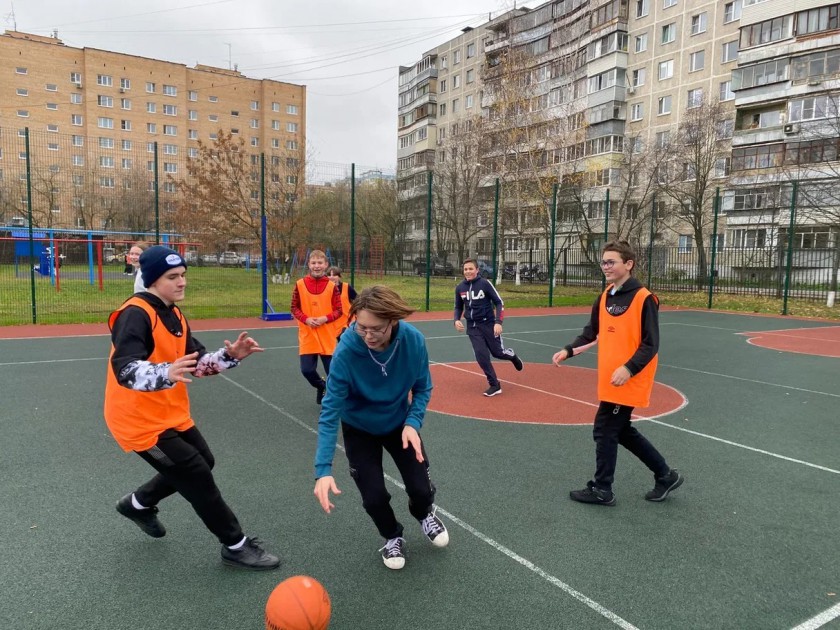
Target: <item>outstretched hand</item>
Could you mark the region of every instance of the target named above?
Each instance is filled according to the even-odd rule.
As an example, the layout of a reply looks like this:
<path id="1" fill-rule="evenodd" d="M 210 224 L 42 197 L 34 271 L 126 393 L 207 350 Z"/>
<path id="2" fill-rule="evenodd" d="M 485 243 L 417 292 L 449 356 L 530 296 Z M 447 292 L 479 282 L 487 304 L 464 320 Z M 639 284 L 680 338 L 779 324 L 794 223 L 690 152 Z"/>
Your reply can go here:
<path id="1" fill-rule="evenodd" d="M 259 346 L 258 342 L 251 337 L 249 337 L 247 332 L 243 331 L 239 335 L 235 342 L 232 343 L 228 340 L 224 340 L 225 350 L 229 356 L 237 360 L 241 360 L 253 353 L 258 352 L 262 352 L 265 350 Z"/>
<path id="2" fill-rule="evenodd" d="M 331 492 L 337 495 L 341 494 L 335 483 L 334 477 L 330 476 L 325 476 L 316 480 L 314 493 L 325 512 L 330 513 L 334 505 L 330 500 L 329 492 Z"/>
<path id="3" fill-rule="evenodd" d="M 558 366 L 564 361 L 568 358 L 568 353 L 566 349 L 563 349 L 553 355 L 552 361 L 555 366 Z"/>
<path id="4" fill-rule="evenodd" d="M 187 376 L 195 372 L 198 356 L 198 352 L 194 352 L 177 359 L 170 364 L 167 374 L 168 381 L 175 383 L 179 382 L 190 383 L 193 381 Z"/>
<path id="5" fill-rule="evenodd" d="M 405 425 L 402 432 L 402 444 L 404 449 L 408 449 L 409 443 L 414 449 L 417 461 L 422 463 L 424 460 L 422 450 L 422 443 L 419 435 L 417 431 L 413 426 Z"/>

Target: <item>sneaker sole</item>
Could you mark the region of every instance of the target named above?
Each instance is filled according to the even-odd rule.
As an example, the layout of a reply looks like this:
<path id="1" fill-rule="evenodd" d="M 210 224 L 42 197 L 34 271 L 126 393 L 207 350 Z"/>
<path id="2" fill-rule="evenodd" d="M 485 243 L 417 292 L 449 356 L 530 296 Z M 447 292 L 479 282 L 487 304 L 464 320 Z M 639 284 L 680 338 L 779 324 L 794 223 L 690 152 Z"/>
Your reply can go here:
<path id="1" fill-rule="evenodd" d="M 500 388 L 499 390 L 493 393 L 489 394 L 485 392 L 483 395 L 486 397 L 492 397 L 498 395 L 502 393 L 502 391 Z"/>
<path id="2" fill-rule="evenodd" d="M 384 563 L 386 567 L 392 570 L 399 570 L 404 568 L 405 564 L 405 558 L 392 558 L 388 559 L 383 559 L 383 563 Z"/>
<path id="3" fill-rule="evenodd" d="M 265 571 L 274 570 L 280 567 L 281 563 L 279 560 L 277 564 L 262 566 L 258 566 L 248 565 L 229 560 L 223 557 L 222 560 L 223 565 L 239 569 L 259 571 Z"/>
<path id="4" fill-rule="evenodd" d="M 597 502 L 581 500 L 570 496 L 570 499 L 574 501 L 579 503 L 591 505 L 614 506 L 616 505 L 616 501 L 615 497 L 609 501 L 606 502 L 602 501 L 595 501 Z"/>
<path id="5" fill-rule="evenodd" d="M 429 539 L 432 545 L 439 548 L 445 548 L 449 543 L 449 537 L 448 532 L 444 531 L 439 534 L 433 539 Z"/>
<path id="6" fill-rule="evenodd" d="M 676 482 L 666 489 L 662 496 L 657 498 L 651 498 L 645 497 L 647 501 L 656 502 L 660 502 L 665 500 L 668 496 L 670 492 L 678 488 L 683 484 L 684 479 L 681 475 Z"/>

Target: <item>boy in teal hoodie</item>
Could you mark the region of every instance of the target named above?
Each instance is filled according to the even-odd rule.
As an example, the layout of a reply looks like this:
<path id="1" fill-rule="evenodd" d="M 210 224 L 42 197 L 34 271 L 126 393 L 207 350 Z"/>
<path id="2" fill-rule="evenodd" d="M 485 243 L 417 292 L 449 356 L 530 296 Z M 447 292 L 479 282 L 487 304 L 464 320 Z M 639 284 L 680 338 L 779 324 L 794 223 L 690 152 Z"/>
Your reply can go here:
<path id="1" fill-rule="evenodd" d="M 447 530 L 434 511 L 435 488 L 430 479 L 428 458 L 419 435 L 432 389 L 428 355 L 423 334 L 403 320 L 414 311 L 392 289 L 378 285 L 363 289 L 351 306 L 350 318 L 355 320 L 341 338 L 332 360 L 327 390 L 320 413 L 315 468 L 316 483 L 314 492 L 324 510 L 329 513 L 333 506 L 329 493 L 340 494 L 331 471 L 340 424 L 351 474 L 362 496 L 363 506 L 386 542 L 381 551 L 384 564 L 391 569 L 402 569 L 405 563 L 405 542 L 403 530 L 390 505 L 390 495 L 386 488 L 382 461 L 383 449 L 389 453 L 401 474 L 409 499 L 409 511 L 420 523 L 425 536 L 437 547 L 444 547 L 450 542 Z"/>

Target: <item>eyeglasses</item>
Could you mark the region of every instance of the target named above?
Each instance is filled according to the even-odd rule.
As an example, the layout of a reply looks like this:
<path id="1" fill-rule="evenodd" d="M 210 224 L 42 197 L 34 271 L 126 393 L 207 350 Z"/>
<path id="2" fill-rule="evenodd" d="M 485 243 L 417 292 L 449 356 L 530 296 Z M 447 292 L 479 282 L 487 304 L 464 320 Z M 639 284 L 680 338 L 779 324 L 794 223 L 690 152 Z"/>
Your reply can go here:
<path id="1" fill-rule="evenodd" d="M 603 260 L 600 262 L 600 266 L 605 269 L 609 269 L 613 268 L 616 263 L 621 261 L 613 260 Z"/>
<path id="2" fill-rule="evenodd" d="M 391 325 L 390 321 L 389 323 L 383 326 L 377 327 L 364 327 L 356 324 L 355 331 L 359 336 L 364 337 L 369 334 L 373 336 L 380 336 L 384 334 Z"/>

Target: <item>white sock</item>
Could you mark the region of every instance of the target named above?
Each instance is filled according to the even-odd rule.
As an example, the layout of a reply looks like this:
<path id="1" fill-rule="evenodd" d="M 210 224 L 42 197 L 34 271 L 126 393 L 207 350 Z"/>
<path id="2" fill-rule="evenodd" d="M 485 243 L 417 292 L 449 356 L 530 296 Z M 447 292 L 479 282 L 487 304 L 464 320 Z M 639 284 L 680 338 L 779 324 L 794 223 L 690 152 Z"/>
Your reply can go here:
<path id="1" fill-rule="evenodd" d="M 232 550 L 238 550 L 242 548 L 247 540 L 247 536 L 243 536 L 243 538 L 241 541 L 234 545 L 229 545 L 228 548 Z"/>
<path id="2" fill-rule="evenodd" d="M 142 505 L 136 498 L 135 494 L 133 492 L 131 498 L 132 505 L 135 509 L 140 510 L 148 509 L 148 507 Z"/>

